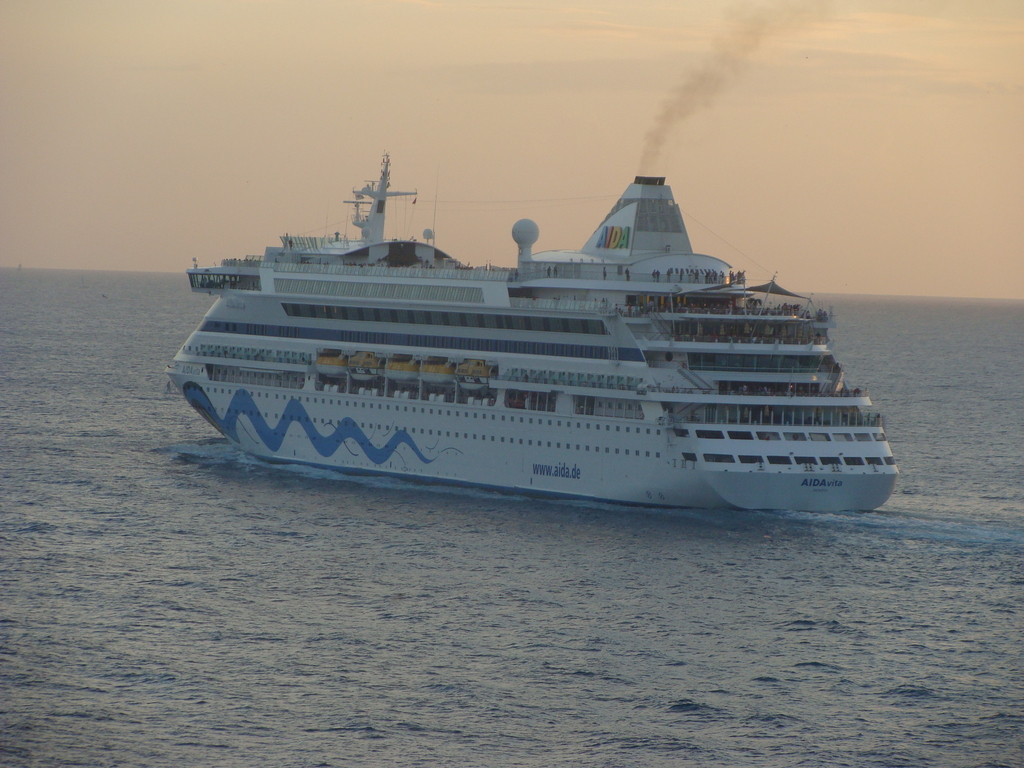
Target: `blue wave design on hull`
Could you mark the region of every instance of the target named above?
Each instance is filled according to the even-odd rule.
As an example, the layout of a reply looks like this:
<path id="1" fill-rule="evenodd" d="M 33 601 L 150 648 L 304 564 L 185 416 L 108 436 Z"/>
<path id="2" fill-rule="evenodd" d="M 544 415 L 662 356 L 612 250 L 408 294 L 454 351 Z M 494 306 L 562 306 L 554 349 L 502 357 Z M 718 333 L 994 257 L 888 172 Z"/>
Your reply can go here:
<path id="1" fill-rule="evenodd" d="M 297 423 L 304 431 L 317 452 L 325 458 L 333 456 L 348 439 L 354 441 L 369 460 L 378 465 L 385 464 L 402 444 L 407 445 L 425 465 L 435 461 L 425 456 L 406 430 L 397 430 L 384 446 L 378 447 L 373 444 L 366 434 L 351 417 L 343 418 L 329 434 L 323 436 L 312 422 L 302 404 L 297 399 L 289 400 L 276 426 L 272 427 L 265 421 L 259 408 L 248 391 L 241 388 L 235 392 L 223 417 L 219 416 L 215 407 L 201 386 L 190 381 L 183 386 L 183 393 L 187 401 L 217 429 L 237 443 L 238 416 L 245 415 L 255 429 L 260 440 L 272 451 L 276 453 L 282 445 L 289 426 Z"/>

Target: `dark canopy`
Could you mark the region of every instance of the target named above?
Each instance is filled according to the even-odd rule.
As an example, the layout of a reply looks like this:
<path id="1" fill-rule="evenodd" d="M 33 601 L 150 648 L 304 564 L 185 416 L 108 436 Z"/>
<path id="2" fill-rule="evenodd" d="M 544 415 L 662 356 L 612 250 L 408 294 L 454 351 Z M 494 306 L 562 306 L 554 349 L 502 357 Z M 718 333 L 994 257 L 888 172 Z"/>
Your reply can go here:
<path id="1" fill-rule="evenodd" d="M 809 298 L 784 289 L 776 283 L 767 283 L 756 286 L 746 286 L 737 283 L 727 284 L 694 287 L 687 290 L 677 286 L 674 291 L 677 295 L 709 293 L 733 294 L 748 292 L 759 292 L 769 295 L 786 296 L 804 299 Z"/>
<path id="2" fill-rule="evenodd" d="M 809 298 L 804 296 L 794 293 L 783 288 L 776 283 L 771 282 L 757 286 L 750 286 L 746 287 L 746 291 L 757 292 L 761 292 L 767 294 L 787 296 L 805 299 Z"/>

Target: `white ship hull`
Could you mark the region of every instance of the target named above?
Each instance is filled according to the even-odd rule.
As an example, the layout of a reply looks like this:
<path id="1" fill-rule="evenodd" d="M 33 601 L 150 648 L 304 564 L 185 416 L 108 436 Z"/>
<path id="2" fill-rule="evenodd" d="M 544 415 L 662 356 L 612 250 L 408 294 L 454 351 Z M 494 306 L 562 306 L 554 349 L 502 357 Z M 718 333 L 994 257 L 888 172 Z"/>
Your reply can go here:
<path id="1" fill-rule="evenodd" d="M 607 419 L 594 419 L 489 406 L 470 406 L 367 395 L 277 390 L 227 386 L 198 377 L 171 374 L 190 402 L 237 448 L 271 462 L 298 463 L 358 474 L 380 474 L 422 481 L 469 485 L 539 496 L 573 498 L 649 506 L 834 511 L 875 509 L 889 498 L 897 476 L 893 467 L 809 471 L 795 466 L 779 472 L 763 469 L 703 470 L 681 460 L 682 448 L 700 447 L 701 441 L 678 440 L 666 431 L 621 419 L 611 431 Z"/>

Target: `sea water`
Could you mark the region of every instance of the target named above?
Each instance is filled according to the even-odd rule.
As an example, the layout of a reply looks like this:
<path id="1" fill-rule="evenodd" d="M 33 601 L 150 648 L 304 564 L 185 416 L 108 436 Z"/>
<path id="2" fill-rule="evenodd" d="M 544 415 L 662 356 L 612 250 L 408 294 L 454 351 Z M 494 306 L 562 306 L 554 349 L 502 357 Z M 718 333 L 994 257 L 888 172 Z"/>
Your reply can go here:
<path id="1" fill-rule="evenodd" d="M 1024 722 L 1024 470 L 1021 465 L 1024 424 L 1024 302 L 835 296 L 816 301 L 838 313 L 837 352 L 851 386 L 867 387 L 881 411 L 902 473 L 891 501 L 874 513 L 817 514 L 786 511 L 652 510 L 603 504 L 567 503 L 269 465 L 234 451 L 178 395 L 165 392 L 164 368 L 212 301 L 189 291 L 184 275 L 0 269 L 0 764 L 16 766 L 1021 766 Z"/>

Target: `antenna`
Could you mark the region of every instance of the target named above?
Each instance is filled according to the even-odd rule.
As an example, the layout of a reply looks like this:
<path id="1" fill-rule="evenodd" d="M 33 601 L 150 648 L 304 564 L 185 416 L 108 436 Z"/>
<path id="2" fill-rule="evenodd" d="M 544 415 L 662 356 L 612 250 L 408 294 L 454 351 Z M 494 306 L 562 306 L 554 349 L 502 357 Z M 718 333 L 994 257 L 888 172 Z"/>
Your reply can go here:
<path id="1" fill-rule="evenodd" d="M 433 205 L 433 217 L 431 229 L 431 238 L 435 238 L 435 248 L 436 246 L 436 222 L 437 206 L 439 182 L 439 164 L 438 167 L 435 178 L 435 195 Z"/>

